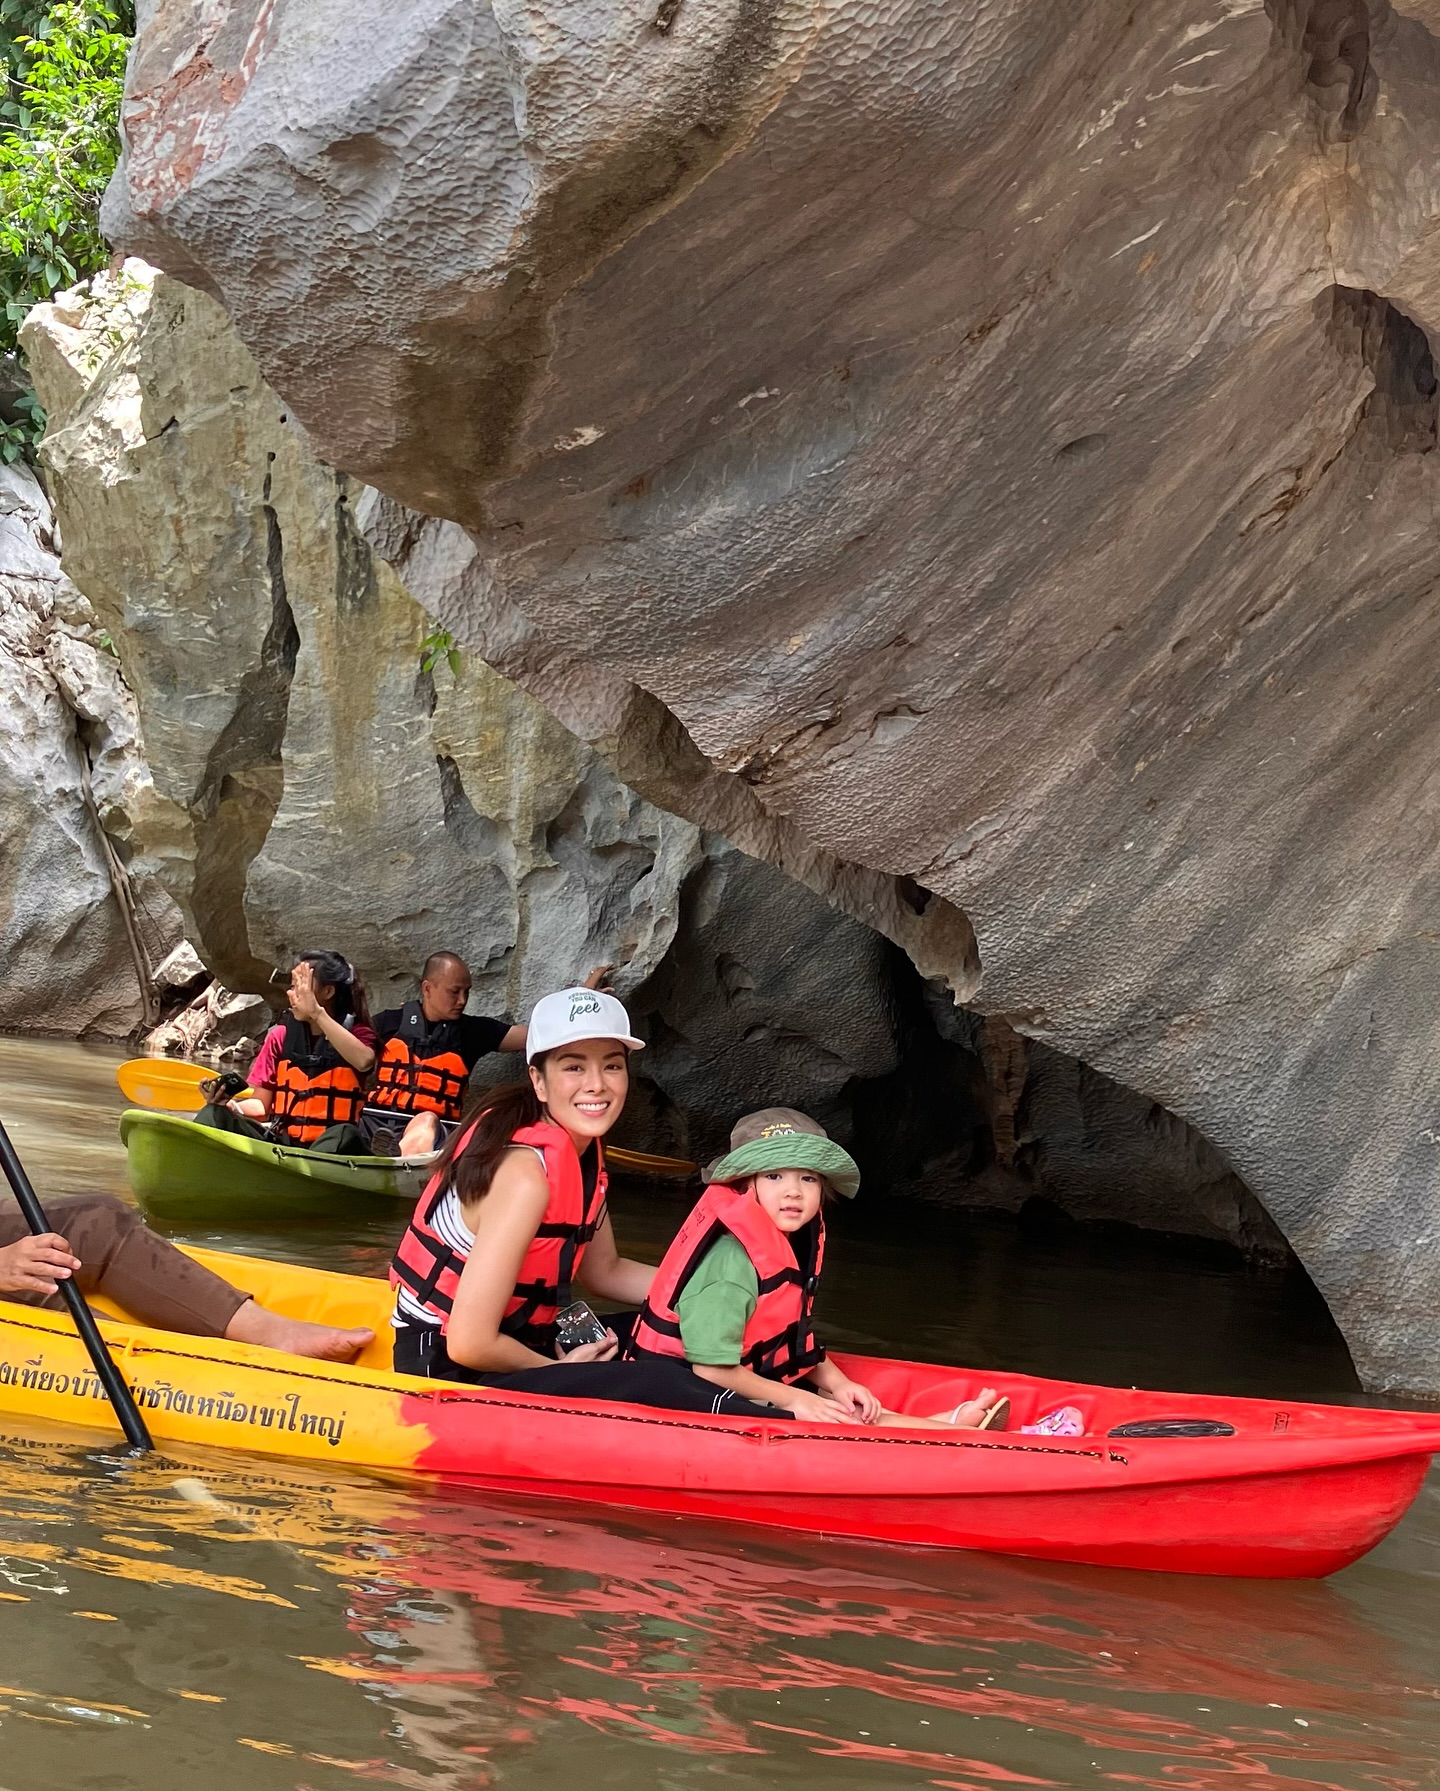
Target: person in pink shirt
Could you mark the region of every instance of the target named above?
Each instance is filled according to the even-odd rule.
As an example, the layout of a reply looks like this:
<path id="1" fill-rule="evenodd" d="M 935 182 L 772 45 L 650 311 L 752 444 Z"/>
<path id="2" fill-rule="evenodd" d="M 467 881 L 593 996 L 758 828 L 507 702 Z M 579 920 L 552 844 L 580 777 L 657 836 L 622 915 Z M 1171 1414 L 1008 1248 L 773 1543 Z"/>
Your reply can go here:
<path id="1" fill-rule="evenodd" d="M 288 1018 L 269 1029 L 247 1076 L 251 1096 L 206 1108 L 198 1117 L 202 1124 L 339 1154 L 367 1154 L 369 1149 L 358 1123 L 363 1101 L 363 1083 L 374 1065 L 376 1039 L 360 978 L 340 953 L 312 950 L 299 956 L 291 974 Z"/>

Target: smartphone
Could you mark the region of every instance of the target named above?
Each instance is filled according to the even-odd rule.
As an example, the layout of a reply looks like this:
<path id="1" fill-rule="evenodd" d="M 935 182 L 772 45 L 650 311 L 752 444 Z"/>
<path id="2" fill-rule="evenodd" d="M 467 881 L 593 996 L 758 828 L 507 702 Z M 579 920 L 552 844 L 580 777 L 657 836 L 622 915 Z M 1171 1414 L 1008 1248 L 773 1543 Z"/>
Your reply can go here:
<path id="1" fill-rule="evenodd" d="M 271 971 L 268 978 L 269 984 L 275 987 L 288 989 L 292 980 L 292 971 L 288 969 L 276 969 Z"/>
<path id="2" fill-rule="evenodd" d="M 585 1301 L 576 1301 L 557 1314 L 557 1349 L 562 1355 L 584 1344 L 603 1342 L 607 1336 L 607 1328 Z"/>

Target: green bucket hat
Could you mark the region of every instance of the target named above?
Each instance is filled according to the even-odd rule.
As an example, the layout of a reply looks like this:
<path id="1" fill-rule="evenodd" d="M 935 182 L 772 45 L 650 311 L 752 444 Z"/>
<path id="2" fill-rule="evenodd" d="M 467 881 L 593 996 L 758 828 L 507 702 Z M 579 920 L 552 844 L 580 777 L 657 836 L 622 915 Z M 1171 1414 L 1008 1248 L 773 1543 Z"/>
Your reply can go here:
<path id="1" fill-rule="evenodd" d="M 852 1199 L 858 1192 L 860 1176 L 856 1163 L 844 1149 L 830 1139 L 817 1122 L 798 1111 L 774 1107 L 745 1116 L 732 1129 L 729 1152 L 707 1167 L 704 1178 L 710 1183 L 734 1183 L 766 1170 L 805 1169 L 820 1174 L 840 1195 Z"/>

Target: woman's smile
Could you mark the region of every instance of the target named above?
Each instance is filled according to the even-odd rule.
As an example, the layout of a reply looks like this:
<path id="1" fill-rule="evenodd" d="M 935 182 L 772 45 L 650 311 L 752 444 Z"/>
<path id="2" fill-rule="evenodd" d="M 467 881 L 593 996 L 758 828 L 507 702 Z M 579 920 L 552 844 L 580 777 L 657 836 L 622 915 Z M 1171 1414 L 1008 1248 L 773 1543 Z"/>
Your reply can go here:
<path id="1" fill-rule="evenodd" d="M 586 1040 L 562 1046 L 531 1065 L 532 1082 L 551 1119 L 571 1133 L 579 1150 L 595 1137 L 603 1136 L 618 1119 L 628 1093 L 628 1059 L 625 1047 L 612 1040 Z"/>

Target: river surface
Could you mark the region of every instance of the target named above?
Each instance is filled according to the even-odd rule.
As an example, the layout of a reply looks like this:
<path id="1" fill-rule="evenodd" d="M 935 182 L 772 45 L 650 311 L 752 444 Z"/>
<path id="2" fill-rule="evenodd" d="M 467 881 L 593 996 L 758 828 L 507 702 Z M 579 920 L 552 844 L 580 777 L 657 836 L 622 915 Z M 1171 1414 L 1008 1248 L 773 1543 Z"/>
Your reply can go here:
<path id="1" fill-rule="evenodd" d="M 777 1533 L 433 1489 L 189 1449 L 183 1461 L 231 1511 L 180 1500 L 174 1463 L 118 1460 L 102 1438 L 0 1421 L 0 1783 L 4 1791 L 191 1791 L 195 1785 L 317 1791 L 365 1783 L 424 1788 L 693 1788 L 730 1783 L 797 1791 L 995 1791 L 1100 1785 L 1210 1791 L 1440 1786 L 1440 1498 L 1434 1476 L 1400 1530 L 1363 1562 L 1324 1583 L 1213 1581 L 794 1540 Z M 866 1212 L 862 1204 L 837 1224 L 824 1316 L 827 1335 L 852 1347 L 1149 1386 L 1354 1399 L 1356 1382 L 1342 1343 L 1304 1277 L 1248 1272 L 1223 1256 L 1150 1240 L 1038 1235 L 1002 1221 Z M 126 1191 L 111 1051 L 0 1039 L 0 1108 L 41 1192 Z M 392 1241 L 385 1227 L 343 1233 L 301 1227 L 190 1238 L 364 1272 L 380 1272 Z M 614 1207 L 622 1246 L 653 1258 L 683 1212 L 683 1200 L 620 1190 Z"/>

